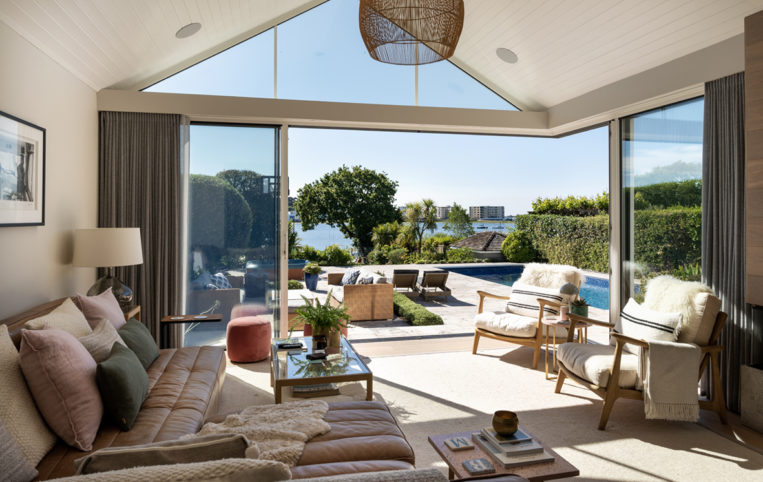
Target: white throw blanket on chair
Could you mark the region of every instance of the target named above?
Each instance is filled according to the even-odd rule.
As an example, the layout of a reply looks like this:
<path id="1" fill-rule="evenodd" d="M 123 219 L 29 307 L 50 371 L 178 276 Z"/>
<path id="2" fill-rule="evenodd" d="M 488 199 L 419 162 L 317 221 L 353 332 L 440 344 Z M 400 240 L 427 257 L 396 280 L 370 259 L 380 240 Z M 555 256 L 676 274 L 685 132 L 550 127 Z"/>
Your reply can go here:
<path id="1" fill-rule="evenodd" d="M 640 359 L 640 372 L 643 388 L 645 415 L 647 419 L 660 419 L 676 421 L 688 421 L 697 422 L 699 415 L 699 409 L 697 388 L 698 382 L 697 376 L 701 354 L 701 350 L 697 345 L 693 344 L 651 340 L 648 348 L 642 348 Z"/>

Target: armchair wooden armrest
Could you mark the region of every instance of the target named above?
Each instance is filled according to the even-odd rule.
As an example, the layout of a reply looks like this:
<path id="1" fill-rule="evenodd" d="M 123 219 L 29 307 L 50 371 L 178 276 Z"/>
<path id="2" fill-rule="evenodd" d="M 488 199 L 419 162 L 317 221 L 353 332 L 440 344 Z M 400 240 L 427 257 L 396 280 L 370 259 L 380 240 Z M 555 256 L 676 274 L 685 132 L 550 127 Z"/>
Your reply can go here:
<path id="1" fill-rule="evenodd" d="M 484 302 L 485 298 L 490 298 L 504 300 L 508 300 L 511 298 L 508 296 L 502 296 L 479 290 L 477 292 L 480 298 L 478 309 L 478 314 L 482 313 L 483 311 Z"/>
<path id="2" fill-rule="evenodd" d="M 616 341 L 618 345 L 623 345 L 627 343 L 633 344 L 643 348 L 647 348 L 649 343 L 644 340 L 637 339 L 621 334 L 613 332 L 610 332 L 610 334 Z"/>
<path id="3" fill-rule="evenodd" d="M 341 281 L 344 275 L 345 274 L 341 272 L 338 272 L 334 273 L 328 273 L 327 278 L 329 286 L 330 285 L 335 285 L 337 286 L 341 284 Z"/>

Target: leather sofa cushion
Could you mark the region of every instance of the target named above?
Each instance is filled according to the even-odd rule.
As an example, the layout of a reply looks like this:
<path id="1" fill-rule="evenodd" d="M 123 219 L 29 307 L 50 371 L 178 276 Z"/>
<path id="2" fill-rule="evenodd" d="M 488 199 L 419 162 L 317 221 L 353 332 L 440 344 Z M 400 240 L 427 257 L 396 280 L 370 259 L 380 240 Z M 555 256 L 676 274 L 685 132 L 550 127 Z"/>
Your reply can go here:
<path id="1" fill-rule="evenodd" d="M 382 403 L 370 401 L 330 402 L 329 409 L 324 418 L 332 427 L 328 433 L 315 437 L 308 442 L 298 463 L 292 470 L 292 478 L 317 477 L 350 473 L 412 469 L 415 463 L 414 453 L 394 418 L 387 407 Z"/>
<path id="2" fill-rule="evenodd" d="M 209 414 L 214 412 L 224 378 L 226 362 L 223 347 L 204 346 L 162 350 L 159 356 L 148 369 L 149 392 L 131 430 L 123 433 L 114 425 L 104 421 L 93 444 L 93 450 L 109 447 L 136 445 L 177 439 L 185 435 L 197 432 Z M 74 460 L 88 454 L 58 443 L 37 466 L 41 480 L 74 475 Z"/>

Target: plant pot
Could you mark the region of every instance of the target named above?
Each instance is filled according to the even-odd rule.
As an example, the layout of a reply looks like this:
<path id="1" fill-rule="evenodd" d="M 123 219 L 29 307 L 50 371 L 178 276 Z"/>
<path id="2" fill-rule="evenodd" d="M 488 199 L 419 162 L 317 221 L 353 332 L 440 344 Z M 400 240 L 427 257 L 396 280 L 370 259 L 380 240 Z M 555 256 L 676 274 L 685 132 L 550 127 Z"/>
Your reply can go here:
<path id="1" fill-rule="evenodd" d="M 313 333 L 313 336 L 325 336 L 327 339 L 327 346 L 330 348 L 336 348 L 340 347 L 341 343 L 341 332 L 338 328 L 337 330 L 322 329 Z"/>
<path id="2" fill-rule="evenodd" d="M 588 317 L 588 310 L 589 306 L 587 305 L 571 305 L 570 308 L 570 313 L 574 314 L 579 316 Z"/>
<path id="3" fill-rule="evenodd" d="M 317 289 L 317 285 L 319 278 L 319 274 L 314 274 L 306 273 L 304 275 L 304 279 L 307 290 L 314 291 Z"/>

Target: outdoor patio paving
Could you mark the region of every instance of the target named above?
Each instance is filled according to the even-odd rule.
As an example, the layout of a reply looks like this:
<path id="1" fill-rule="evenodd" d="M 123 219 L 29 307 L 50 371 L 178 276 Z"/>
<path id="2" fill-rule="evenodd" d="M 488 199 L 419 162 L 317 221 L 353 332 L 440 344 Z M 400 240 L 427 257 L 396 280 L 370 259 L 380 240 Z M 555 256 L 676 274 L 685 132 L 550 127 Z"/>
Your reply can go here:
<path id="1" fill-rule="evenodd" d="M 443 318 L 444 325 L 422 326 L 412 326 L 404 319 L 397 317 L 393 320 L 371 321 L 358 321 L 350 324 L 349 339 L 354 340 L 407 338 L 441 336 L 473 336 L 473 319 L 477 312 L 479 302 L 478 289 L 499 295 L 511 295 L 511 287 L 502 284 L 457 273 L 450 272 L 447 284 L 453 294 L 446 299 L 427 301 L 419 298 L 415 301 Z M 424 270 L 461 266 L 475 266 L 474 264 L 458 265 L 424 264 L 414 265 L 368 265 L 363 267 L 371 271 L 384 273 L 390 281 L 394 269 L 418 269 L 422 274 Z M 320 277 L 316 292 L 323 300 L 330 287 L 327 282 L 327 272 L 343 272 L 347 269 L 343 267 L 325 267 Z M 589 335 L 589 339 L 606 343 L 606 329 L 591 329 Z M 504 309 L 505 301 L 488 299 L 485 304 L 485 310 L 499 311 Z M 588 315 L 595 319 L 606 320 L 608 316 L 608 311 L 590 307 Z M 490 266 L 499 265 L 491 262 Z"/>

